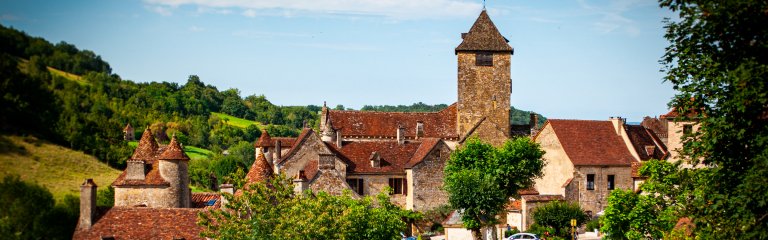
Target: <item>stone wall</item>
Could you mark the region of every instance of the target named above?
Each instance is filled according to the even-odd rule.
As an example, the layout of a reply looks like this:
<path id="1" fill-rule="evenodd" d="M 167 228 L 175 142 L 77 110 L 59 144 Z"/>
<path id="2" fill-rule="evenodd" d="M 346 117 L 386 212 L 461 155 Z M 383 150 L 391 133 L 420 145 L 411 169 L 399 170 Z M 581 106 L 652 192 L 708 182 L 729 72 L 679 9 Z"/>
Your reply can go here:
<path id="1" fill-rule="evenodd" d="M 670 120 L 667 123 L 668 137 L 667 144 L 667 148 L 670 154 L 669 161 L 676 162 L 680 160 L 680 156 L 679 152 L 683 147 L 682 141 L 683 133 L 683 125 L 692 125 L 692 129 L 694 132 L 699 130 L 699 124 L 693 121 L 679 121 L 677 122 Z"/>
<path id="2" fill-rule="evenodd" d="M 316 134 L 309 134 L 303 144 L 298 145 L 298 139 L 295 148 L 298 148 L 294 154 L 290 156 L 283 154 L 284 158 L 278 166 L 280 173 L 283 173 L 287 176 L 292 177 L 297 175 L 298 171 L 303 170 L 309 161 L 319 160 L 319 154 L 332 154 Z M 344 176 L 346 173 L 346 165 L 341 161 L 337 159 L 336 169 Z"/>
<path id="3" fill-rule="evenodd" d="M 168 187 L 152 187 L 140 186 L 138 187 L 115 187 L 115 197 L 114 201 L 115 206 L 123 206 L 127 207 L 140 206 L 144 206 L 152 208 L 164 208 L 175 207 L 177 202 L 176 197 L 171 195 Z"/>
<path id="4" fill-rule="evenodd" d="M 405 208 L 418 211 L 425 211 L 448 203 L 448 196 L 447 192 L 443 190 L 444 170 L 445 164 L 451 153 L 451 149 L 443 143 L 439 143 L 428 155 L 423 161 L 409 170 L 410 174 L 408 181 L 409 188 L 408 203 Z"/>
<path id="5" fill-rule="evenodd" d="M 362 174 L 348 175 L 346 179 L 363 179 L 363 186 L 364 195 L 368 195 L 372 196 L 377 194 L 384 190 L 384 188 L 389 186 L 389 178 L 402 178 L 407 179 L 405 174 L 387 174 L 383 173 L 381 174 L 374 175 Z M 407 194 L 394 194 L 390 196 L 392 202 L 401 207 L 406 207 L 406 200 Z M 410 185 L 408 191 L 412 191 Z M 406 184 L 411 185 L 410 181 Z"/>
<path id="6" fill-rule="evenodd" d="M 569 178 L 573 178 L 574 167 L 560 142 L 551 125 L 547 124 L 540 132 L 534 141 L 540 144 L 541 148 L 545 151 L 545 155 L 543 157 L 546 164 L 543 169 L 543 177 L 535 180 L 535 188 L 542 194 L 564 194 L 563 186 Z"/>
<path id="7" fill-rule="evenodd" d="M 173 202 L 170 207 L 186 208 L 190 207 L 191 201 L 190 199 L 191 195 L 189 187 L 189 181 L 187 161 L 179 160 L 159 160 L 159 169 L 161 177 L 171 184 L 168 190 L 167 188 L 169 201 Z"/>
<path id="8" fill-rule="evenodd" d="M 633 190 L 634 182 L 631 176 L 631 166 L 578 166 L 573 181 L 579 182 L 578 191 L 579 204 L 584 211 L 592 211 L 593 215 L 603 210 L 607 204 L 607 198 L 611 190 L 608 190 L 607 183 L 607 175 L 614 175 L 614 179 L 615 189 Z M 595 174 L 594 190 L 587 190 L 587 174 Z"/>
<path id="9" fill-rule="evenodd" d="M 475 52 L 457 52 L 458 64 L 458 81 L 457 130 L 460 136 L 464 136 L 482 117 L 487 117 L 487 120 L 496 124 L 501 132 L 508 136 L 509 132 L 509 115 L 511 88 L 510 61 L 511 59 L 511 53 L 493 53 L 493 66 L 477 66 L 475 63 L 476 59 Z M 481 132 L 480 136 L 484 136 Z"/>

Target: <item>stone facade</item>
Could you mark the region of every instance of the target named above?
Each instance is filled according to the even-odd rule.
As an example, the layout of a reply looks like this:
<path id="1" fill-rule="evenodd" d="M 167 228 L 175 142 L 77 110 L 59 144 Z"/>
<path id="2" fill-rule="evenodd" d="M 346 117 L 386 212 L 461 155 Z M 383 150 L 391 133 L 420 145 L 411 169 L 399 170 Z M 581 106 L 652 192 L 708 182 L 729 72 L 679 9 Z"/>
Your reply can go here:
<path id="1" fill-rule="evenodd" d="M 488 53 L 493 55 L 493 66 L 476 66 L 476 55 L 482 52 L 457 52 L 458 64 L 458 79 L 457 130 L 460 136 L 465 136 L 484 118 L 495 127 L 481 128 L 476 132 L 482 139 L 498 146 L 506 140 L 510 131 L 509 112 L 511 89 L 510 62 L 511 53 Z"/>
<path id="2" fill-rule="evenodd" d="M 535 187 L 541 194 L 565 194 L 565 193 L 562 187 L 567 181 L 573 177 L 574 171 L 574 167 L 553 129 L 551 125 L 545 125 L 545 127 L 540 130 L 535 140 L 545 152 L 544 159 L 546 165 L 543 170 L 543 177 L 535 180 Z"/>
<path id="3" fill-rule="evenodd" d="M 353 174 L 347 175 L 347 179 L 363 179 L 363 195 L 373 196 L 378 194 L 383 191 L 387 187 L 389 187 L 389 179 L 394 178 L 407 179 L 405 174 Z M 406 202 L 411 194 L 410 192 L 405 194 L 394 194 L 390 195 L 391 201 L 397 205 L 406 208 Z M 410 187 L 412 181 L 407 181 L 408 187 L 407 191 L 411 191 L 412 187 Z"/>
<path id="4" fill-rule="evenodd" d="M 168 207 L 187 208 L 190 206 L 190 194 L 188 170 L 188 165 L 187 161 L 179 160 L 160 160 L 159 162 L 160 168 L 159 168 L 161 176 L 168 181 L 170 186 L 166 189 L 171 205 L 167 205 Z"/>
<path id="5" fill-rule="evenodd" d="M 178 203 L 178 198 L 174 195 L 169 194 L 168 187 L 143 187 L 145 186 L 138 187 L 114 187 L 115 194 L 114 205 L 119 206 L 131 207 L 142 206 L 154 208 L 166 208 L 176 206 Z"/>
<path id="6" fill-rule="evenodd" d="M 633 180 L 631 176 L 631 169 L 627 167 L 611 166 L 579 166 L 576 169 L 572 183 L 578 190 L 576 194 L 578 202 L 583 210 L 587 212 L 591 212 L 593 216 L 604 209 L 607 205 L 607 198 L 612 190 L 608 188 L 608 179 L 609 175 L 614 177 L 614 189 L 633 190 Z M 588 189 L 587 174 L 594 174 L 594 188 Z M 566 196 L 572 196 L 572 193 L 566 192 Z"/>
<path id="7" fill-rule="evenodd" d="M 452 150 L 445 144 L 440 143 L 433 152 L 432 150 L 421 163 L 406 170 L 409 187 L 406 208 L 411 210 L 422 211 L 429 210 L 448 203 L 448 193 L 443 189 L 444 169 L 445 164 L 449 157 Z"/>

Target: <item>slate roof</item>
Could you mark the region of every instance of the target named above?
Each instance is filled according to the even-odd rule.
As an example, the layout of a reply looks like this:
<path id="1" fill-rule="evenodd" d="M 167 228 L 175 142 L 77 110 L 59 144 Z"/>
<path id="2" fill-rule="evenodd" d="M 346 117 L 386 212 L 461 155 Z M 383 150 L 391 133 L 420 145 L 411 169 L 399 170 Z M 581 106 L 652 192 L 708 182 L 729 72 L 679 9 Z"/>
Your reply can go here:
<path id="1" fill-rule="evenodd" d="M 628 137 L 635 150 L 638 154 L 640 160 L 659 159 L 665 159 L 667 154 L 667 148 L 663 143 L 656 135 L 653 131 L 642 126 L 638 125 L 627 125 L 625 126 Z M 653 146 L 655 147 L 654 151 L 650 154 L 646 150 L 646 146 Z"/>
<path id="2" fill-rule="evenodd" d="M 561 144 L 564 150 L 572 162 L 575 166 L 630 166 L 630 163 L 635 160 L 627 148 L 622 138 L 617 134 L 615 129 L 610 121 L 549 119 L 546 124 L 551 125 Z"/>
<path id="3" fill-rule="evenodd" d="M 467 34 L 464 35 L 462 43 L 456 48 L 456 52 L 463 51 L 489 51 L 512 52 L 513 48 L 506 42 L 508 42 L 500 33 L 490 18 L 485 10 L 483 10 Z"/>
<path id="4" fill-rule="evenodd" d="M 197 214 L 202 209 L 188 208 L 154 208 L 132 207 L 113 207 L 111 208 L 98 210 L 98 215 L 93 225 L 90 229 L 85 229 L 77 228 L 72 239 L 92 239 L 99 240 L 103 237 L 113 237 L 117 240 L 128 239 L 184 239 L 188 240 L 197 239 L 206 239 L 199 236 L 202 227 L 196 225 L 197 219 Z"/>
<path id="5" fill-rule="evenodd" d="M 275 174 L 274 173 L 270 163 L 266 159 L 263 153 L 259 153 L 246 176 L 247 183 L 263 182 L 267 181 L 271 177 Z"/>
<path id="6" fill-rule="evenodd" d="M 352 137 L 357 137 L 396 138 L 397 130 L 399 126 L 405 127 L 405 137 L 413 140 L 416 136 L 416 128 L 417 122 L 422 122 L 424 130 L 422 137 L 428 138 L 457 139 L 456 124 L 456 103 L 438 112 L 390 112 L 356 111 L 328 110 L 330 121 L 334 129 L 340 130 L 343 137 L 347 138 Z"/>
<path id="7" fill-rule="evenodd" d="M 176 139 L 175 135 L 173 135 L 171 140 L 169 144 L 165 148 L 159 156 L 158 159 L 165 160 L 183 160 L 187 161 L 191 159 L 184 153 L 183 148 Z"/>

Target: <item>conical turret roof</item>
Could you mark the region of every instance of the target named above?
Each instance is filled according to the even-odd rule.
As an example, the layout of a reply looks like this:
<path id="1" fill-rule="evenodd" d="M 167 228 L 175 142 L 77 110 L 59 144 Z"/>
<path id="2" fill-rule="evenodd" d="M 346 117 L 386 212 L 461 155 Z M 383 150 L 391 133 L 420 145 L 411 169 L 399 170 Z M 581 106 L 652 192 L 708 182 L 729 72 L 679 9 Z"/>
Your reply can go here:
<path id="1" fill-rule="evenodd" d="M 256 147 L 273 147 L 274 145 L 274 143 L 270 136 L 266 130 L 262 130 L 262 133 L 260 137 L 255 144 Z"/>
<path id="2" fill-rule="evenodd" d="M 160 155 L 157 159 L 164 160 L 187 160 L 191 159 L 184 153 L 183 148 L 176 139 L 175 135 L 173 135 L 171 140 L 169 144 L 165 149 Z"/>
<path id="3" fill-rule="evenodd" d="M 461 51 L 485 51 L 508 52 L 512 52 L 513 48 L 506 42 L 508 42 L 500 33 L 488 15 L 485 10 L 483 10 L 467 34 L 463 36 L 463 42 L 456 48 L 456 52 Z"/>
<path id="4" fill-rule="evenodd" d="M 159 147 L 156 141 L 152 132 L 149 128 L 146 128 L 142 135 L 141 139 L 140 139 L 137 147 L 130 159 L 133 160 L 137 160 L 150 161 L 155 155 Z"/>
<path id="5" fill-rule="evenodd" d="M 266 159 L 263 153 L 259 153 L 246 176 L 247 183 L 251 183 L 262 182 L 268 181 L 274 174 L 270 163 Z"/>

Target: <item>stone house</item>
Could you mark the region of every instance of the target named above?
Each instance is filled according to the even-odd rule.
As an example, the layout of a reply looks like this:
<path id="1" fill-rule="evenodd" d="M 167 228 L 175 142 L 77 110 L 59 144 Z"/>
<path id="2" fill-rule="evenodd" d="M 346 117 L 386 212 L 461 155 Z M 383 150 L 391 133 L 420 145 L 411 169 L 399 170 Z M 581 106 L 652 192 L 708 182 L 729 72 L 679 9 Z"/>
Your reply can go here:
<path id="1" fill-rule="evenodd" d="M 682 159 L 679 152 L 683 147 L 683 140 L 684 135 L 698 131 L 700 126 L 696 114 L 688 114 L 684 116 L 681 116 L 676 109 L 671 109 L 668 113 L 660 115 L 658 118 L 645 117 L 642 122 L 641 125 L 651 130 L 661 138 L 662 142 L 666 145 L 669 150 L 669 155 L 667 159 L 670 161 L 676 162 L 681 160 L 686 161 Z M 691 164 L 684 163 L 683 166 L 691 167 Z"/>
<path id="2" fill-rule="evenodd" d="M 134 129 L 129 122 L 124 128 L 122 131 L 124 137 L 123 137 L 125 141 L 134 141 L 135 139 L 135 134 Z"/>
<path id="3" fill-rule="evenodd" d="M 220 208 L 222 199 L 219 193 L 190 193 L 187 165 L 189 158 L 174 136 L 166 147 L 158 145 L 151 131 L 147 128 L 144 132 L 134 153 L 127 161 L 127 167 L 112 184 L 115 192 L 114 207 L 108 208 L 97 208 L 96 203 L 97 185 L 90 179 L 86 180 L 81 187 L 80 206 L 80 215 L 73 239 L 202 239 L 199 235 L 202 228 L 196 225 L 197 213 L 205 209 Z"/>

